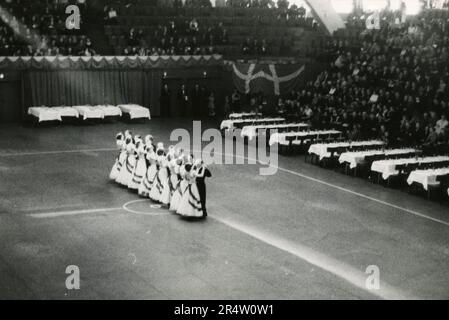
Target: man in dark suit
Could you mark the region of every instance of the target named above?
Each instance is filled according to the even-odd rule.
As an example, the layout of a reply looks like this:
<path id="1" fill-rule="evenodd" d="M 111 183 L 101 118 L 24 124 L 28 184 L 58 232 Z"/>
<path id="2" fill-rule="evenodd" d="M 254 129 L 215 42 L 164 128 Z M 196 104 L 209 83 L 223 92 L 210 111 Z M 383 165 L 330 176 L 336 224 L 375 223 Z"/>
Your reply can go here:
<path id="1" fill-rule="evenodd" d="M 187 116 L 188 114 L 188 105 L 190 101 L 190 97 L 189 96 L 186 88 L 184 84 L 182 84 L 177 95 L 177 102 L 180 109 L 180 112 L 181 116 Z"/>
<path id="2" fill-rule="evenodd" d="M 201 117 L 201 114 L 203 102 L 203 93 L 201 88 L 199 84 L 195 84 L 194 89 L 193 89 L 191 94 L 192 106 L 193 115 L 196 117 Z"/>
<path id="3" fill-rule="evenodd" d="M 167 84 L 164 84 L 162 89 L 161 92 L 160 100 L 161 116 L 164 117 L 170 117 L 171 115 L 171 110 L 170 112 L 171 105 L 170 101 L 171 97 L 171 92 Z"/>

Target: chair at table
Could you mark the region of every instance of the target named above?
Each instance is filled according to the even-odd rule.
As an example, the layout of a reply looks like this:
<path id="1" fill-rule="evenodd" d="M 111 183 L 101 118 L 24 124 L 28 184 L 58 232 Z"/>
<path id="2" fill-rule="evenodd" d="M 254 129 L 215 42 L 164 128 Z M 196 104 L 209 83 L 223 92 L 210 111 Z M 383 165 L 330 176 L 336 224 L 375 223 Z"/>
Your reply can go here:
<path id="1" fill-rule="evenodd" d="M 439 182 L 443 190 L 447 192 L 444 193 L 449 196 L 449 174 L 445 174 L 447 175 L 438 176 L 436 180 Z"/>

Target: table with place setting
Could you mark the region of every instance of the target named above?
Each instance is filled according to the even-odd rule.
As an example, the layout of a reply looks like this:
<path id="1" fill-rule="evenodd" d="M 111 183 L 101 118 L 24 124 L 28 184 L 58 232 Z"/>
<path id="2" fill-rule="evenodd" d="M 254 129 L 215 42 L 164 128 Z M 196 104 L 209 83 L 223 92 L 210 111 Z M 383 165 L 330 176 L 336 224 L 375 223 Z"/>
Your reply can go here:
<path id="1" fill-rule="evenodd" d="M 298 131 L 305 130 L 311 126 L 305 123 L 293 123 L 291 124 L 284 124 L 262 125 L 250 125 L 242 127 L 241 137 L 251 140 L 259 135 L 257 134 L 266 134 L 271 131 L 276 130 L 293 130 Z"/>
<path id="2" fill-rule="evenodd" d="M 434 156 L 432 157 L 420 157 L 397 159 L 388 159 L 384 160 L 374 161 L 371 166 L 371 171 L 375 172 L 380 173 L 383 179 L 386 180 L 390 177 L 398 175 L 400 172 L 397 168 L 402 165 L 423 164 L 436 164 L 445 162 L 449 162 L 449 156 Z"/>
<path id="3" fill-rule="evenodd" d="M 277 117 L 279 118 L 254 118 L 246 119 L 234 120 L 230 119 L 224 120 L 221 122 L 220 129 L 223 130 L 231 131 L 235 129 L 240 129 L 248 125 L 272 125 L 285 123 L 286 119 L 285 118 L 281 118 Z"/>
<path id="4" fill-rule="evenodd" d="M 229 114 L 228 118 L 232 120 L 242 119 L 255 118 L 262 116 L 262 114 L 260 113 L 250 112 L 246 112 L 248 113 L 233 113 Z"/>
<path id="5" fill-rule="evenodd" d="M 308 152 L 317 156 L 320 161 L 326 158 L 329 158 L 335 155 L 337 155 L 335 151 L 341 148 L 349 149 L 355 147 L 376 147 L 383 146 L 384 142 L 376 140 L 370 141 L 364 141 L 342 142 L 322 143 L 316 144 L 312 144 L 309 148 Z"/>
<path id="6" fill-rule="evenodd" d="M 291 145 L 301 145 L 308 141 L 320 138 L 324 138 L 339 137 L 341 136 L 342 132 L 337 130 L 318 130 L 314 131 L 303 131 L 293 132 L 279 133 L 275 133 L 270 136 L 269 145 L 277 144 L 290 146 Z"/>
<path id="7" fill-rule="evenodd" d="M 438 177 L 448 175 L 449 173 L 449 167 L 444 168 L 432 169 L 418 170 L 412 171 L 407 179 L 407 183 L 410 185 L 416 183 L 422 186 L 424 190 L 428 191 L 430 186 L 439 186 L 440 182 L 438 181 Z"/>
<path id="8" fill-rule="evenodd" d="M 340 164 L 347 163 L 349 166 L 349 168 L 354 169 L 359 165 L 365 162 L 365 158 L 371 156 L 379 155 L 388 156 L 407 155 L 411 155 L 415 154 L 418 150 L 411 148 L 404 148 L 402 149 L 389 149 L 385 150 L 383 149 L 373 150 L 349 152 L 345 152 L 340 155 L 339 160 Z"/>

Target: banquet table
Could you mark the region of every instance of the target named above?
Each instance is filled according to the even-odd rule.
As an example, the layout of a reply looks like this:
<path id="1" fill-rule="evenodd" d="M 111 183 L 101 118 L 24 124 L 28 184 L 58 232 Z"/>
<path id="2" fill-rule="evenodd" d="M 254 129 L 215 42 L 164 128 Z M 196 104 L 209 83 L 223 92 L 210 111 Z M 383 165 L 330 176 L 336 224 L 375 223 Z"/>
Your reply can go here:
<path id="1" fill-rule="evenodd" d="M 297 123 L 293 124 L 285 124 L 263 125 L 254 125 L 244 126 L 242 129 L 241 135 L 244 139 L 246 137 L 250 140 L 251 140 L 259 134 L 259 132 L 265 133 L 270 130 L 283 129 L 299 129 L 297 130 L 305 129 L 310 127 L 310 125 L 303 123 Z"/>
<path id="2" fill-rule="evenodd" d="M 414 183 L 421 184 L 424 190 L 428 190 L 429 186 L 439 186 L 440 182 L 436 180 L 440 176 L 449 174 L 449 168 L 442 168 L 438 169 L 416 170 L 411 172 L 406 182 L 410 185 Z"/>
<path id="3" fill-rule="evenodd" d="M 250 118 L 254 118 L 262 116 L 262 114 L 253 112 L 249 112 L 251 113 L 233 113 L 228 116 L 230 120 L 243 119 Z"/>
<path id="4" fill-rule="evenodd" d="M 327 143 L 313 144 L 309 147 L 308 154 L 314 154 L 318 156 L 321 161 L 325 158 L 329 158 L 333 155 L 333 150 L 340 148 L 349 148 L 359 146 L 364 146 L 368 147 L 373 146 L 380 146 L 384 145 L 384 142 L 375 140 L 371 141 L 365 141 L 343 142 Z"/>
<path id="5" fill-rule="evenodd" d="M 127 114 L 129 115 L 131 119 L 144 118 L 151 119 L 150 111 L 149 109 L 139 105 L 133 104 L 121 104 L 123 105 L 118 105 L 122 112 Z"/>
<path id="6" fill-rule="evenodd" d="M 56 120 L 58 121 L 62 121 L 62 119 L 60 113 L 52 108 L 44 106 L 39 106 L 41 107 L 30 107 L 28 110 L 28 114 L 33 116 L 37 118 L 39 122 L 48 121 L 52 121 Z"/>
<path id="7" fill-rule="evenodd" d="M 284 118 L 253 118 L 253 119 L 231 120 L 223 120 L 220 126 L 221 130 L 225 129 L 229 131 L 233 130 L 237 128 L 241 128 L 245 126 L 246 125 L 251 125 L 260 124 L 271 125 L 284 123 L 287 120 Z"/>
<path id="8" fill-rule="evenodd" d="M 350 168 L 353 169 L 357 167 L 360 164 L 364 162 L 366 157 L 370 156 L 379 155 L 391 156 L 396 155 L 409 155 L 414 153 L 418 150 L 410 148 L 403 149 L 377 150 L 359 151 L 355 152 L 345 152 L 340 155 L 339 160 L 340 163 L 348 163 Z"/>
<path id="9" fill-rule="evenodd" d="M 83 120 L 92 119 L 104 119 L 104 112 L 100 109 L 96 107 L 92 106 L 88 106 L 86 105 L 84 106 L 73 106 L 73 108 L 77 110 L 79 114 L 79 115 L 83 117 Z"/>
<path id="10" fill-rule="evenodd" d="M 382 179 L 387 180 L 390 176 L 394 176 L 399 174 L 397 167 L 398 165 L 411 164 L 428 164 L 449 161 L 449 156 L 435 156 L 433 157 L 406 158 L 402 159 L 390 159 L 384 160 L 374 161 L 371 166 L 371 171 L 377 172 L 382 174 Z"/>
<path id="11" fill-rule="evenodd" d="M 72 107 L 62 106 L 58 106 L 60 107 L 52 107 L 52 109 L 58 112 L 59 112 L 60 116 L 63 117 L 73 117 L 78 118 L 79 116 L 79 112 L 75 109 Z"/>
<path id="12" fill-rule="evenodd" d="M 305 131 L 295 132 L 279 133 L 275 133 L 270 136 L 269 145 L 279 144 L 283 145 L 298 144 L 302 143 L 307 140 L 316 139 L 316 138 L 325 137 L 339 136 L 343 133 L 341 131 L 333 130 L 319 130 L 317 131 Z"/>
<path id="13" fill-rule="evenodd" d="M 122 112 L 120 108 L 116 106 L 108 105 L 97 105 L 96 108 L 100 109 L 103 113 L 105 117 L 112 117 L 116 116 L 120 117 L 122 116 Z"/>

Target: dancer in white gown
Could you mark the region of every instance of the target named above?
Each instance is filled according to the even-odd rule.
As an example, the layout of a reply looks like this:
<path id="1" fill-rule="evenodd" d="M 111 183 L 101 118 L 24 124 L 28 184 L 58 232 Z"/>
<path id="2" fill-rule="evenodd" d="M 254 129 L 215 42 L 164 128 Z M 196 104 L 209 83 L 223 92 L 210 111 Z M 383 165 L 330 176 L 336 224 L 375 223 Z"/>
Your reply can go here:
<path id="1" fill-rule="evenodd" d="M 167 164 L 166 155 L 162 143 L 158 143 L 156 152 L 157 156 L 157 168 L 158 168 L 155 180 L 152 187 L 149 198 L 156 202 L 164 203 L 170 200 L 167 197 L 167 192 L 164 193 L 164 190 L 169 190 L 168 179 L 169 178 Z"/>
<path id="2" fill-rule="evenodd" d="M 116 159 L 114 164 L 110 172 L 109 178 L 115 181 L 117 178 L 125 159 L 126 155 L 124 136 L 121 132 L 116 135 L 116 143 L 117 147 L 120 152 Z"/>
<path id="3" fill-rule="evenodd" d="M 116 180 L 119 184 L 126 186 L 128 186 L 129 183 L 132 179 L 134 168 L 136 164 L 136 158 L 134 153 L 135 149 L 134 142 L 133 144 L 132 138 L 127 138 L 126 141 L 126 160 L 124 165 L 120 171 L 120 172 Z"/>
<path id="4" fill-rule="evenodd" d="M 143 197 L 149 197 L 152 188 L 157 172 L 157 156 L 155 152 L 151 141 L 150 143 L 146 145 L 146 157 L 148 168 L 146 173 L 140 185 L 138 190 L 138 194 Z"/>
<path id="5" fill-rule="evenodd" d="M 195 165 L 185 176 L 188 183 L 188 187 L 184 193 L 177 209 L 177 213 L 185 217 L 190 217 L 201 218 L 203 217 L 203 213 L 201 201 L 198 189 L 196 183 L 196 179 L 197 171 Z"/>
<path id="6" fill-rule="evenodd" d="M 171 159 L 169 163 L 170 175 L 169 183 L 170 187 L 170 205 L 173 200 L 173 197 L 178 187 L 181 180 L 180 175 L 180 165 L 182 164 L 182 160 L 178 159 L 175 153 L 175 156 Z"/>
<path id="7" fill-rule="evenodd" d="M 147 171 L 147 165 L 145 157 L 145 146 L 143 142 L 144 141 L 139 140 L 136 142 L 136 146 L 135 151 L 137 155 L 137 162 L 133 173 L 133 177 L 128 185 L 128 189 L 129 188 L 133 190 L 138 190 L 145 175 Z"/>
<path id="8" fill-rule="evenodd" d="M 151 135 L 145 136 L 145 142 L 137 135 L 133 137 L 128 129 L 124 134 L 118 133 L 116 137 L 116 142 L 121 151 L 110 173 L 110 178 L 133 190 L 137 190 L 140 196 L 147 197 L 158 203 L 168 206 L 169 210 L 185 217 L 205 218 L 207 214 L 206 207 L 206 191 L 204 179 L 212 175 L 205 164 L 199 159 L 194 161 L 193 155 L 185 155 L 182 149 L 177 150 L 170 146 L 166 155 L 163 144 L 159 142 L 155 149 Z"/>
<path id="9" fill-rule="evenodd" d="M 177 187 L 172 196 L 169 209 L 171 211 L 176 212 L 178 208 L 181 201 L 183 195 L 187 189 L 189 185 L 187 180 L 186 179 L 186 174 L 189 174 L 190 171 L 192 166 L 191 164 L 184 164 L 184 161 L 182 157 L 181 157 L 177 159 L 179 168 L 179 176 L 180 180 Z"/>

